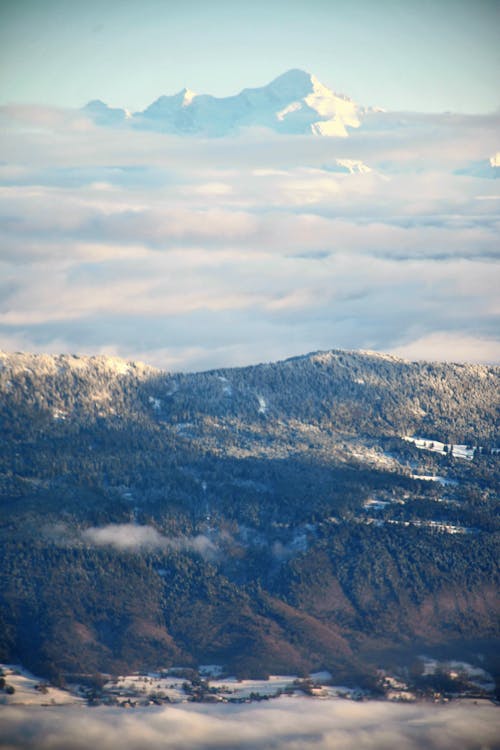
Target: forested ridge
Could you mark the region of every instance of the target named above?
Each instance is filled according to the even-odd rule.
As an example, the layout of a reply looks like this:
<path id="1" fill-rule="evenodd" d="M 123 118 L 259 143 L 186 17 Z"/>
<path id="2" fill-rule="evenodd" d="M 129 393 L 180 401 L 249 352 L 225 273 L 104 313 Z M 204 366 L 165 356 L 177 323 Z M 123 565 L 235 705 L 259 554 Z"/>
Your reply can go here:
<path id="1" fill-rule="evenodd" d="M 0 354 L 0 474 L 2 566 L 0 572 L 0 660 L 19 660 L 40 673 L 61 679 L 76 674 L 219 662 L 241 676 L 327 668 L 343 680 L 367 681 L 387 649 L 439 648 L 485 652 L 494 672 L 498 670 L 492 655 L 498 634 L 498 368 L 488 366 L 411 362 L 369 353 L 336 351 L 317 353 L 279 363 L 193 374 L 165 373 L 140 364 L 102 357 Z M 469 452 L 467 460 L 453 455 L 454 444 Z M 425 450 L 404 438 L 425 437 Z"/>

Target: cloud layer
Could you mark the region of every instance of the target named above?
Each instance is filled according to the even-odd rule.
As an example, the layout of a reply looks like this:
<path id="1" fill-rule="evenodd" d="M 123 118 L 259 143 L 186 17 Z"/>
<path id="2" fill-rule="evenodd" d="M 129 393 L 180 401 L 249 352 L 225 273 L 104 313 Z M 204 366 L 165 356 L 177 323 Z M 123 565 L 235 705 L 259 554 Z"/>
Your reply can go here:
<path id="1" fill-rule="evenodd" d="M 206 141 L 96 128 L 79 113 L 37 107 L 13 107 L 0 109 L 4 133 L 0 154 L 1 234 L 0 277 L 0 348 L 116 354 L 177 370 L 249 363 L 333 347 L 375 349 L 401 353 L 405 356 L 500 361 L 497 290 L 500 189 L 488 160 L 498 149 L 497 136 L 500 117 L 388 115 L 381 124 L 376 119 L 347 139 L 286 137 L 251 131 L 240 138 Z M 373 169 L 367 174 L 339 173 L 337 159 L 361 159 Z"/>
<path id="2" fill-rule="evenodd" d="M 68 750 L 87 750 L 98 747 L 102 750 L 113 750 L 118 747 L 124 750 L 189 750 L 306 750 L 386 750 L 391 747 L 400 750 L 466 750 L 483 749 L 494 750 L 499 747 L 496 729 L 496 709 L 491 705 L 454 704 L 447 706 L 411 705 L 407 706 L 373 702 L 322 701 L 298 698 L 282 698 L 264 705 L 227 706 L 187 705 L 126 711 L 122 709 L 102 708 L 87 709 L 67 707 L 40 708 L 11 706 L 2 710 L 3 737 L 0 741 L 1 750 Z"/>

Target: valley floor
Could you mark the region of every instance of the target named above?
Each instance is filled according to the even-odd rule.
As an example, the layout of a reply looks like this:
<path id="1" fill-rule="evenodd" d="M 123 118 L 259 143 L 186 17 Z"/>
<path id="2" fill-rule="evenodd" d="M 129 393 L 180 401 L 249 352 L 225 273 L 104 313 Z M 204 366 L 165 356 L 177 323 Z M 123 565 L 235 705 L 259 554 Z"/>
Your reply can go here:
<path id="1" fill-rule="evenodd" d="M 197 670 L 182 668 L 172 668 L 144 674 L 136 673 L 114 677 L 107 675 L 82 675 L 79 683 L 71 683 L 63 688 L 52 685 L 18 665 L 0 665 L 1 680 L 0 705 L 44 706 L 48 707 L 68 705 L 115 706 L 128 709 L 167 704 L 196 703 L 216 703 L 237 704 L 266 701 L 284 696 L 293 697 L 306 696 L 321 699 L 344 699 L 352 701 L 383 700 L 401 703 L 418 702 L 447 703 L 453 700 L 493 701 L 495 686 L 493 679 L 486 670 L 462 661 L 442 662 L 422 655 L 419 659 L 418 675 L 410 675 L 404 668 L 395 675 L 379 668 L 377 684 L 372 690 L 337 685 L 329 671 L 317 672 L 301 678 L 295 675 L 270 675 L 268 679 L 240 679 L 224 674 L 221 665 L 203 665 Z"/>

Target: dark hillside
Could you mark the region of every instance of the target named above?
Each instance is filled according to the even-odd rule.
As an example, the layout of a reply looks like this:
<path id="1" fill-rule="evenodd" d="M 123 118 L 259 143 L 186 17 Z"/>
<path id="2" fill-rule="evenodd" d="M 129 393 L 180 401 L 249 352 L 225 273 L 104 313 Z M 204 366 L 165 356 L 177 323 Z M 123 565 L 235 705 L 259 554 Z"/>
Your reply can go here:
<path id="1" fill-rule="evenodd" d="M 271 364 L 194 374 L 172 374 L 111 358 L 12 354 L 0 354 L 0 538 L 3 562 L 0 573 L 0 659 L 15 660 L 51 676 L 218 662 L 240 675 L 327 669 L 347 680 L 370 674 L 374 665 L 365 654 L 416 646 L 461 650 L 461 645 L 475 640 L 491 644 L 498 636 L 498 411 L 498 367 L 411 362 L 375 354 L 331 351 Z"/>

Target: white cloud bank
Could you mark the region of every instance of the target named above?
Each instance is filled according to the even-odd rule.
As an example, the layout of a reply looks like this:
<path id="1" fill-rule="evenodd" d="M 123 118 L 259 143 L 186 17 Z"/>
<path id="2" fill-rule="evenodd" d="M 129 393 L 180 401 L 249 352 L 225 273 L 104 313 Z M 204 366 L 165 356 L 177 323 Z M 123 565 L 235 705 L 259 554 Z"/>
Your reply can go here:
<path id="1" fill-rule="evenodd" d="M 361 348 L 404 353 L 411 357 L 479 361 L 498 362 L 498 255 L 500 181 L 494 179 L 489 157 L 497 152 L 500 116 L 390 116 L 384 129 L 362 129 L 342 140 L 248 134 L 239 138 L 207 141 L 125 131 L 99 130 L 79 114 L 40 108 L 0 108 L 4 132 L 0 148 L 0 349 L 114 354 L 177 370 L 252 363 L 332 347 Z M 365 174 L 342 174 L 335 171 L 338 159 L 362 159 L 373 171 Z"/>
<path id="2" fill-rule="evenodd" d="M 281 698 L 264 705 L 227 706 L 188 705 L 126 711 L 122 709 L 102 708 L 87 709 L 67 707 L 41 708 L 10 707 L 2 709 L 2 750 L 95 750 L 145 750 L 319 750 L 473 750 L 495 750 L 500 747 L 497 731 L 497 709 L 491 705 L 452 704 L 447 706 L 418 705 L 398 705 L 380 702 L 355 703 L 341 700 L 325 701 L 297 698 Z"/>

